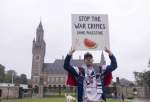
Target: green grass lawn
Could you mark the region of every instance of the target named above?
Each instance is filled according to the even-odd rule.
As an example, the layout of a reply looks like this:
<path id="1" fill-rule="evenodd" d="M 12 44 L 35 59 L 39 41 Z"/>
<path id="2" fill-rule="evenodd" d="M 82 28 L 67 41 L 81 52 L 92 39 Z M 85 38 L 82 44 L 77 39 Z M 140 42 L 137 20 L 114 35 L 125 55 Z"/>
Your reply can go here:
<path id="1" fill-rule="evenodd" d="M 19 99 L 5 100 L 1 101 L 4 102 L 66 102 L 65 98 L 63 97 L 52 97 L 50 98 L 33 98 Z M 119 102 L 121 101 L 117 100 L 108 99 L 108 101 L 106 102 Z"/>

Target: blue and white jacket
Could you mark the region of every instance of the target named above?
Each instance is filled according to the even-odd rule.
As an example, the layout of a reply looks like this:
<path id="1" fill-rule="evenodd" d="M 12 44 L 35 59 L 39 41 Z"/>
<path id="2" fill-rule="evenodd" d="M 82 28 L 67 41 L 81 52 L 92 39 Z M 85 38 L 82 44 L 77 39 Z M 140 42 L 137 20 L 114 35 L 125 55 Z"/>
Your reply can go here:
<path id="1" fill-rule="evenodd" d="M 100 73 L 98 72 L 95 72 L 94 70 L 90 72 L 91 75 L 89 76 L 89 74 L 87 70 L 87 66 L 86 68 L 85 65 L 84 65 L 80 67 L 75 67 L 70 64 L 71 57 L 72 57 L 71 55 L 67 55 L 64 62 L 64 69 L 67 70 L 69 76 L 67 77 L 69 77 L 68 84 L 71 82 L 71 84 L 77 86 L 77 90 L 78 102 L 86 102 L 87 98 L 85 97 L 88 97 L 92 99 L 92 98 L 96 99 L 101 98 L 102 94 L 105 95 L 105 88 L 106 84 L 104 83 L 107 83 L 107 85 L 110 78 L 108 78 L 108 76 L 111 77 L 111 72 L 117 68 L 117 64 L 116 59 L 114 55 L 109 56 L 110 60 L 111 60 L 111 64 L 106 66 L 105 65 L 105 70 Z M 89 89 L 88 87 L 89 81 L 87 76 L 94 77 L 91 79 L 96 80 L 96 84 L 97 83 L 95 87 L 92 87 L 97 89 Z M 88 90 L 96 90 L 97 94 L 95 96 L 91 97 L 90 93 L 88 96 Z M 101 76 L 97 78 L 96 77 L 97 73 Z M 102 91 L 100 90 L 102 87 Z M 95 100 L 94 100 L 93 101 L 97 101 Z M 91 101 L 93 100 L 89 100 Z M 93 84 L 93 81 L 92 82 Z"/>

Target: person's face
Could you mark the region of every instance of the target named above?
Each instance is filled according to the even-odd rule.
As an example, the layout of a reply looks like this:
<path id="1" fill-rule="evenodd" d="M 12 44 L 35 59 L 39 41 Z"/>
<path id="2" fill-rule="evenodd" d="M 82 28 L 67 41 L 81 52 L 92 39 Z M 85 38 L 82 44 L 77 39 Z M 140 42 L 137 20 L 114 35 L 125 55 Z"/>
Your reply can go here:
<path id="1" fill-rule="evenodd" d="M 94 58 L 88 57 L 84 59 L 85 64 L 88 66 L 94 65 L 93 64 L 93 59 Z"/>

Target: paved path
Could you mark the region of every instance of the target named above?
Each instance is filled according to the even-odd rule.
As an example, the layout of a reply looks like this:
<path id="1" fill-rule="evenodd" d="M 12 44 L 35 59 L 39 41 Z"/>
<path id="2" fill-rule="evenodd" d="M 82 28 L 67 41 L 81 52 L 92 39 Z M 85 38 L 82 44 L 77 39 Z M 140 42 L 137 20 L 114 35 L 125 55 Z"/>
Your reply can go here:
<path id="1" fill-rule="evenodd" d="M 150 102 L 150 99 L 146 99 L 142 98 L 140 99 L 135 99 L 132 101 L 130 102 Z"/>

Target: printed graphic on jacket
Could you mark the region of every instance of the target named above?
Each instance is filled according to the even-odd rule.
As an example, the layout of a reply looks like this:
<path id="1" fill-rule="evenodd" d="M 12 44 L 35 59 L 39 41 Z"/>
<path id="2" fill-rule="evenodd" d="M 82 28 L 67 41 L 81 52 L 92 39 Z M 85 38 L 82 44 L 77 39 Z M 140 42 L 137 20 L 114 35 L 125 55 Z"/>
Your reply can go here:
<path id="1" fill-rule="evenodd" d="M 101 99 L 102 93 L 102 85 L 101 81 L 99 77 L 96 77 L 96 74 L 93 68 L 88 69 L 87 67 L 87 72 L 85 74 L 85 80 L 84 87 L 85 91 L 84 95 L 85 93 L 84 98 L 88 101 L 97 101 Z"/>

